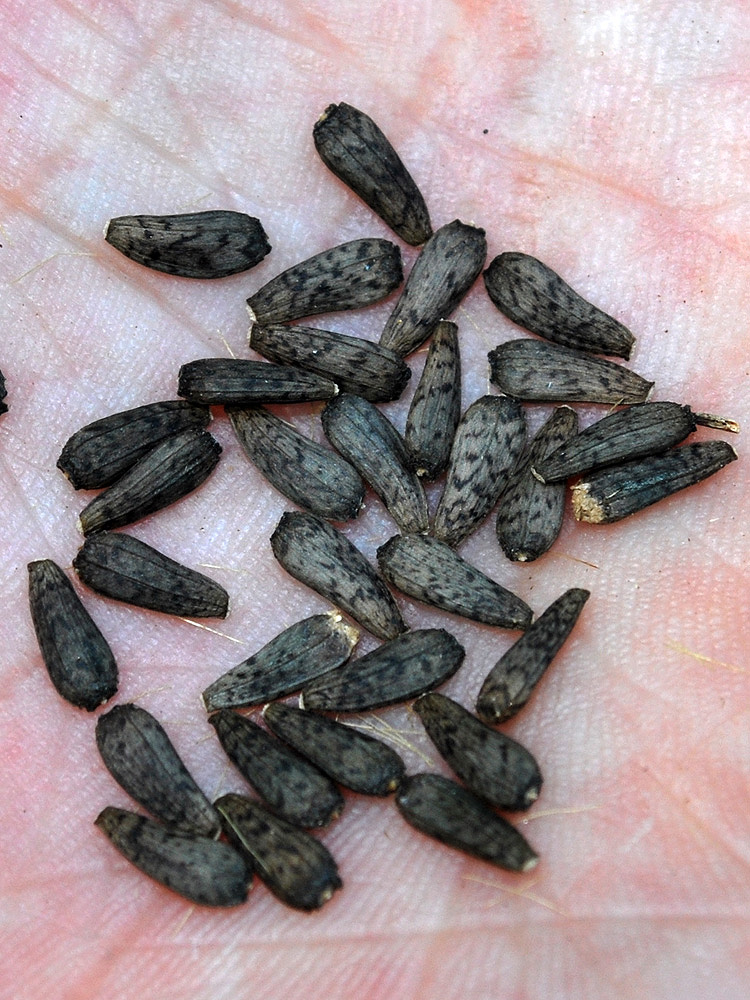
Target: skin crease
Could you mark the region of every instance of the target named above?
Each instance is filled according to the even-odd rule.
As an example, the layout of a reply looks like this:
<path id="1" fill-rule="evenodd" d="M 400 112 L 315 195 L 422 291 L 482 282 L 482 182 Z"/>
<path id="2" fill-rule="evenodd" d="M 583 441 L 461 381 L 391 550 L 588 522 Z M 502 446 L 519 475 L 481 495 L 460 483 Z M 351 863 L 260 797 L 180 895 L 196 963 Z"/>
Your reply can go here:
<path id="1" fill-rule="evenodd" d="M 434 844 L 405 825 L 390 804 L 346 793 L 347 810 L 322 838 L 337 859 L 345 888 L 316 916 L 289 912 L 257 885 L 247 907 L 231 912 L 199 910 L 145 879 L 116 854 L 92 822 L 104 805 L 132 806 L 96 756 L 94 718 L 61 702 L 43 672 L 26 605 L 26 562 L 49 556 L 68 569 L 79 544 L 75 518 L 85 502 L 54 467 L 63 442 L 76 428 L 109 412 L 174 395 L 178 366 L 200 356 L 247 356 L 245 298 L 284 267 L 338 242 L 390 233 L 317 159 L 311 126 L 329 102 L 345 100 L 372 114 L 412 168 L 437 227 L 457 218 L 486 227 L 491 257 L 511 248 L 534 254 L 637 335 L 631 367 L 657 382 L 654 396 L 728 415 L 748 426 L 750 244 L 747 235 L 748 10 L 738 3 L 659 2 L 461 2 L 151 4 L 5 0 L 0 71 L 3 332 L 0 365 L 7 378 L 10 412 L 0 419 L 4 619 L 0 655 L 1 889 L 0 980 L 13 998 L 368 998 L 744 998 L 750 983 L 747 925 L 750 882 L 750 663 L 743 634 L 748 615 L 747 460 L 743 457 L 716 477 L 620 525 L 578 527 L 568 511 L 561 539 L 545 558 L 524 568 L 504 560 L 489 521 L 460 551 L 540 612 L 569 586 L 593 592 L 578 626 L 529 705 L 506 729 L 538 759 L 546 783 L 521 827 L 543 860 L 529 875 L 512 876 Z M 218 469 L 199 492 L 136 526 L 134 535 L 218 579 L 232 594 L 232 612 L 216 631 L 83 596 L 119 660 L 121 702 L 135 700 L 157 716 L 208 796 L 243 790 L 206 722 L 198 692 L 293 621 L 328 608 L 275 565 L 267 539 L 288 504 L 250 467 L 218 410 L 213 430 L 226 449 Z M 122 214 L 190 212 L 222 207 L 260 216 L 274 250 L 256 270 L 211 284 L 147 272 L 116 253 L 101 237 L 108 218 Z M 479 281 L 453 318 L 460 328 L 465 406 L 488 390 L 486 351 L 521 333 L 490 304 Z M 467 706 L 513 636 L 400 601 L 411 627 L 448 627 L 467 648 L 466 664 L 443 690 Z M 393 708 L 365 721 L 393 726 L 408 743 L 407 768 L 444 771 L 413 713 Z M 364 514 L 345 531 L 370 556 L 395 528 L 371 493 Z M 376 340 L 395 300 L 366 312 L 330 319 L 330 328 Z M 400 402 L 383 407 L 402 430 L 412 386 Z M 293 410 L 296 426 L 312 431 L 315 405 Z M 582 408 L 584 424 L 603 408 Z"/>

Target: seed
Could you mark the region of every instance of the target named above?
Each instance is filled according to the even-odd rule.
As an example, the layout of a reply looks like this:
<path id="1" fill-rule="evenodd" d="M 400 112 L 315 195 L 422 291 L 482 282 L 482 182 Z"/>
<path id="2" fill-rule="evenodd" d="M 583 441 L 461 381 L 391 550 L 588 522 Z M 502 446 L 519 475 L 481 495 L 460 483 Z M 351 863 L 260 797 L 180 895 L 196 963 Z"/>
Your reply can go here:
<path id="1" fill-rule="evenodd" d="M 28 564 L 30 612 L 43 660 L 54 687 L 65 700 L 78 707 L 93 711 L 116 693 L 118 682 L 118 673 L 114 657 L 104 637 L 84 607 L 63 571 L 51 560 L 39 560 Z"/>
<path id="2" fill-rule="evenodd" d="M 210 420 L 210 413 L 207 408 L 182 400 L 173 400 L 153 403 L 110 415 L 87 425 L 72 435 L 65 444 L 56 466 L 64 473 L 75 489 L 97 489 L 109 486 L 161 441 L 183 431 L 193 428 L 199 430 L 207 426 Z"/>
<path id="3" fill-rule="evenodd" d="M 654 383 L 650 382 L 623 366 L 565 347 L 520 338 L 502 344 L 489 353 L 492 383 L 507 395 L 528 401 L 545 402 L 581 402 L 606 403 L 614 405 L 643 402 L 649 397 Z"/>
<path id="4" fill-rule="evenodd" d="M 292 367 L 234 358 L 203 358 L 183 365 L 178 372 L 178 394 L 194 402 L 209 405 L 246 406 L 262 403 L 293 403 L 332 398 L 339 391 L 334 383 L 310 372 L 304 372 Z"/>
<path id="5" fill-rule="evenodd" d="M 487 676 L 480 690 L 476 706 L 477 712 L 486 722 L 501 723 L 514 716 L 527 702 L 538 682 L 572 630 L 589 596 L 588 590 L 572 588 L 567 591 L 547 608 L 516 643 L 503 655 Z"/>
<path id="6" fill-rule="evenodd" d="M 271 814 L 258 803 L 234 794 L 228 794 L 217 800 L 216 806 L 222 817 L 224 829 L 231 842 L 251 861 L 259 877 L 273 894 L 288 906 L 305 911 L 320 909 L 342 885 L 334 858 L 323 844 L 308 833 Z"/>
<path id="7" fill-rule="evenodd" d="M 420 480 L 411 470 L 410 458 L 400 435 L 384 415 L 372 404 L 357 395 L 343 394 L 327 404 L 322 414 L 323 429 L 334 447 L 352 464 L 378 495 L 401 530 L 406 531 L 427 531 L 429 518 L 426 498 Z"/>
<path id="8" fill-rule="evenodd" d="M 0 414 L 7 412 L 8 408 L 7 404 L 4 401 L 7 396 L 6 381 L 2 372 L 0 370 Z"/>
<path id="9" fill-rule="evenodd" d="M 264 720 L 273 732 L 332 778 L 349 789 L 362 794 L 385 796 L 395 791 L 405 771 L 404 763 L 396 751 L 379 740 L 333 720 L 283 704 L 275 703 L 266 706 L 263 713 Z"/>
<path id="10" fill-rule="evenodd" d="M 223 277 L 247 270 L 258 264 L 272 250 L 259 219 L 241 213 L 223 210 L 213 210 L 204 212 L 165 216 L 138 215 L 115 218 L 109 222 L 105 235 L 106 241 L 130 259 L 155 270 L 182 277 L 210 279 Z"/>
<path id="11" fill-rule="evenodd" d="M 467 618 L 503 628 L 524 629 L 531 623 L 532 612 L 526 603 L 464 560 L 446 544 L 437 539 L 417 534 L 396 535 L 377 550 L 377 557 L 381 573 L 390 584 L 409 596 L 428 604 Z"/>
<path id="12" fill-rule="evenodd" d="M 271 538 L 271 544 L 274 556 L 288 573 L 348 613 L 362 626 L 381 639 L 393 638 L 406 629 L 397 606 L 384 582 L 365 558 L 346 537 L 322 519 L 312 514 L 287 512 L 282 517 Z"/>
<path id="13" fill-rule="evenodd" d="M 456 702 L 434 691 L 417 700 L 413 706 L 433 743 L 452 769 L 471 791 L 500 809 L 525 810 L 538 798 L 543 778 L 532 755 L 519 743 L 502 733 L 487 726 Z"/>
<path id="14" fill-rule="evenodd" d="M 215 729 L 225 752 L 246 780 L 272 809 L 287 821 L 302 827 L 325 827 L 344 810 L 344 800 L 337 786 L 314 765 L 287 747 L 250 720 L 233 711 L 221 710 L 210 717 L 208 721 Z"/>
<path id="15" fill-rule="evenodd" d="M 446 482 L 435 516 L 433 531 L 436 537 L 454 548 L 468 537 L 496 505 L 523 450 L 526 434 L 525 418 L 519 403 L 506 397 L 484 396 L 473 403 L 466 411 L 457 429 L 452 448 Z"/>
<path id="16" fill-rule="evenodd" d="M 538 862 L 538 856 L 519 832 L 468 790 L 439 775 L 423 773 L 408 777 L 402 784 L 396 798 L 396 805 L 406 821 L 421 832 L 449 846 L 508 870 L 518 872 L 530 871 Z"/>
<path id="17" fill-rule="evenodd" d="M 712 440 L 686 445 L 660 456 L 653 456 L 599 471 L 579 482 L 572 488 L 574 514 L 578 520 L 596 524 L 615 522 L 640 511 L 657 502 L 710 476 L 737 458 L 735 450 L 725 441 Z"/>
<path id="18" fill-rule="evenodd" d="M 220 822 L 215 810 L 193 780 L 160 723 L 149 712 L 131 703 L 116 706 L 98 719 L 96 730 L 97 745 L 104 764 L 115 779 L 130 796 L 153 815 L 177 831 L 208 837 L 219 836 Z"/>
<path id="19" fill-rule="evenodd" d="M 257 323 L 252 325 L 249 337 L 249 346 L 272 362 L 299 367 L 335 382 L 341 391 L 353 393 L 374 403 L 394 400 L 400 397 L 411 376 L 411 371 L 400 356 L 381 346 L 360 338 L 310 327 L 279 325 L 261 326 Z"/>
<path id="20" fill-rule="evenodd" d="M 511 320 L 535 334 L 555 343 L 585 351 L 629 358 L 635 341 L 634 336 L 625 326 L 581 297 L 553 270 L 532 256 L 517 252 L 507 252 L 495 257 L 483 275 L 489 297 L 499 310 Z"/>
<path id="21" fill-rule="evenodd" d="M 256 653 L 221 676 L 203 691 L 202 697 L 206 710 L 211 712 L 221 708 L 236 708 L 258 705 L 301 689 L 308 681 L 346 662 L 359 638 L 359 633 L 335 611 L 310 617 L 296 623 L 283 631 Z"/>
<path id="22" fill-rule="evenodd" d="M 220 585 L 206 576 L 175 561 L 143 542 L 126 534 L 104 532 L 87 538 L 73 561 L 74 568 L 82 582 L 98 593 L 119 601 L 161 612 L 186 617 L 227 617 L 229 595 Z"/>
<path id="23" fill-rule="evenodd" d="M 361 308 L 379 301 L 391 294 L 403 281 L 401 255 L 397 246 L 384 239 L 364 238 L 341 244 L 313 256 L 289 268 L 264 285 L 247 300 L 248 311 L 252 321 L 264 325 L 288 322 L 304 317 L 323 313 Z"/>
<path id="24" fill-rule="evenodd" d="M 347 185 L 408 244 L 419 246 L 429 238 L 432 232 L 428 211 L 421 193 L 394 148 L 381 130 L 370 117 L 352 106 L 342 103 L 329 105 L 313 128 L 313 137 L 316 149 L 326 166 Z"/>
<path id="25" fill-rule="evenodd" d="M 409 700 L 441 685 L 458 670 L 464 657 L 464 649 L 451 634 L 441 629 L 415 630 L 384 644 L 365 656 L 319 677 L 304 689 L 300 703 L 306 710 L 337 712 L 362 712 Z"/>
<path id="26" fill-rule="evenodd" d="M 204 837 L 185 835 L 166 829 L 156 822 L 132 812 L 114 807 L 106 807 L 97 818 L 94 824 L 103 831 L 120 853 L 145 874 L 159 883 L 199 905 L 228 907 L 238 905 L 246 901 L 252 878 L 252 870 L 239 853 L 227 844 Z"/>
<path id="27" fill-rule="evenodd" d="M 418 349 L 432 332 L 438 322 L 451 314 L 469 290 L 483 268 L 487 250 L 484 230 L 455 220 L 436 231 L 425 244 L 410 273 L 403 291 L 381 335 L 380 344 L 404 357 Z"/>

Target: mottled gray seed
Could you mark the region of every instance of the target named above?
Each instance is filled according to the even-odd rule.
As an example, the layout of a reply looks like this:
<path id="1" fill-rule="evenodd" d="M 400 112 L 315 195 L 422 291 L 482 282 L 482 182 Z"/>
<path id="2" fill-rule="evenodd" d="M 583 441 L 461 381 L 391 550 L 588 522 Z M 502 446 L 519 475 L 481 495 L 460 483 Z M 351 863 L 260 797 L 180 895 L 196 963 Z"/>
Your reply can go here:
<path id="1" fill-rule="evenodd" d="M 338 388 L 334 383 L 318 375 L 292 367 L 236 358 L 203 358 L 183 365 L 178 372 L 178 394 L 191 401 L 208 405 L 247 406 L 262 403 L 293 403 L 329 399 L 336 395 Z"/>
<path id="2" fill-rule="evenodd" d="M 53 685 L 64 699 L 77 707 L 92 711 L 113 696 L 117 690 L 118 672 L 114 657 L 104 637 L 84 607 L 61 568 L 51 560 L 39 560 L 28 564 L 30 612 L 43 660 Z"/>

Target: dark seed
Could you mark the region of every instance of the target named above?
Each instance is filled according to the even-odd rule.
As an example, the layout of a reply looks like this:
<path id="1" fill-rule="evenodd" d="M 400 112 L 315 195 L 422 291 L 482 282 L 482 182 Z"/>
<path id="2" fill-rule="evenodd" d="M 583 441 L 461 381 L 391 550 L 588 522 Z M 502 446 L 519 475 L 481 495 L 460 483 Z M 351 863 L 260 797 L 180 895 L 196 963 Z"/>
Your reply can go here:
<path id="1" fill-rule="evenodd" d="M 326 166 L 347 185 L 408 244 L 419 246 L 427 240 L 432 232 L 428 211 L 421 193 L 393 147 L 382 131 L 370 117 L 357 109 L 343 102 L 328 107 L 313 128 L 313 137 L 316 149 Z"/>
<path id="2" fill-rule="evenodd" d="M 538 682 L 572 630 L 589 596 L 588 590 L 572 588 L 567 591 L 547 608 L 516 643 L 503 655 L 487 676 L 479 693 L 476 708 L 479 715 L 488 722 L 501 723 L 514 716 L 527 702 Z"/>
<path id="3" fill-rule="evenodd" d="M 536 258 L 520 252 L 506 252 L 494 258 L 483 276 L 489 297 L 499 310 L 511 320 L 535 334 L 555 343 L 585 351 L 629 358 L 635 341 L 634 336 L 625 326 L 581 297 L 555 272 Z"/>
<path id="4" fill-rule="evenodd" d="M 286 270 L 267 283 L 247 300 L 248 311 L 252 321 L 264 325 L 289 322 L 308 316 L 337 311 L 362 308 L 386 298 L 402 283 L 403 275 L 400 251 L 397 246 L 384 239 L 364 238 L 341 244 L 311 257 Z"/>
<path id="5" fill-rule="evenodd" d="M 49 559 L 28 563 L 30 612 L 43 660 L 53 685 L 64 699 L 77 707 L 92 711 L 112 697 L 117 690 L 118 678 L 117 666 L 108 644 L 84 607 L 62 569 Z"/>
<path id="6" fill-rule="evenodd" d="M 538 862 L 538 856 L 518 831 L 494 812 L 479 798 L 450 780 L 436 774 L 422 773 L 405 779 L 396 797 L 396 805 L 406 821 L 421 832 L 449 846 L 508 870 L 518 872 L 530 871 Z"/>
<path id="7" fill-rule="evenodd" d="M 145 874 L 161 884 L 199 905 L 228 907 L 238 905 L 246 901 L 252 878 L 252 870 L 238 852 L 228 845 L 205 837 L 191 836 L 167 830 L 155 821 L 123 809 L 107 807 L 100 813 L 95 822 L 122 855 Z"/>
<path id="8" fill-rule="evenodd" d="M 263 714 L 266 723 L 273 732 L 332 778 L 347 788 L 362 794 L 385 796 L 396 790 L 405 770 L 404 764 L 397 752 L 381 741 L 338 722 L 284 704 L 276 703 L 265 706 Z"/>
<path id="9" fill-rule="evenodd" d="M 406 531 L 426 531 L 428 527 L 428 507 L 422 484 L 411 468 L 410 459 L 402 438 L 387 418 L 371 403 L 358 396 L 343 394 L 327 404 L 322 414 L 323 429 L 334 447 L 352 464 L 378 495 L 401 530 Z"/>
<path id="10" fill-rule="evenodd" d="M 7 395 L 6 384 L 5 378 L 2 372 L 0 370 L 0 414 L 7 412 L 8 408 L 7 404 L 4 401 Z"/>
<path id="11" fill-rule="evenodd" d="M 335 861 L 325 846 L 311 835 L 273 815 L 256 803 L 237 795 L 230 794 L 217 799 L 216 806 L 222 817 L 225 831 L 230 839 L 251 861 L 260 878 L 274 895 L 288 906 L 305 911 L 318 909 L 327 902 L 342 884 Z"/>
<path id="12" fill-rule="evenodd" d="M 304 372 L 296 368 L 243 359 L 225 358 L 203 358 L 183 365 L 178 372 L 178 394 L 194 402 L 209 405 L 248 406 L 260 403 L 292 403 L 328 399 L 336 395 L 338 388 L 334 383 L 310 372 Z"/>
<path id="13" fill-rule="evenodd" d="M 132 260 L 155 270 L 182 277 L 211 279 L 223 277 L 247 270 L 258 264 L 272 250 L 259 219 L 241 213 L 222 210 L 204 212 L 166 216 L 139 215 L 115 218 L 109 222 L 105 236 L 108 243 Z"/>
<path id="14" fill-rule="evenodd" d="M 385 584 L 372 566 L 345 536 L 316 515 L 288 511 L 282 517 L 271 538 L 271 544 L 274 556 L 288 573 L 326 598 L 349 614 L 360 624 L 373 634 L 382 639 L 390 639 L 405 631 L 406 627 L 394 600 Z"/>
<path id="15" fill-rule="evenodd" d="M 148 711 L 129 703 L 116 706 L 97 720 L 96 741 L 103 762 L 114 778 L 129 795 L 153 815 L 177 831 L 208 837 L 219 836 L 220 822 L 215 810 L 193 780 L 160 723 Z"/>
<path id="16" fill-rule="evenodd" d="M 437 539 L 418 534 L 396 535 L 377 550 L 377 557 L 381 572 L 388 582 L 402 592 L 423 602 L 470 619 L 505 628 L 524 629 L 531 623 L 532 612 L 526 603 L 464 560 L 446 544 Z"/>
<path id="17" fill-rule="evenodd" d="M 139 540 L 126 534 L 104 532 L 87 538 L 73 561 L 74 568 L 82 582 L 98 593 L 119 601 L 161 612 L 186 617 L 225 617 L 228 611 L 228 594 L 220 585 L 206 576 L 179 563 Z"/>

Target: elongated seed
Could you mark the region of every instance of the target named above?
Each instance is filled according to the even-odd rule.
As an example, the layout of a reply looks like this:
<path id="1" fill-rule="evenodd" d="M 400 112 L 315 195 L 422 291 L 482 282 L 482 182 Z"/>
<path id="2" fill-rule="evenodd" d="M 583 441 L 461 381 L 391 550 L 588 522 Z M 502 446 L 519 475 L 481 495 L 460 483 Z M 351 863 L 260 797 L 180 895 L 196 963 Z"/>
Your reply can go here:
<path id="1" fill-rule="evenodd" d="M 272 553 L 286 571 L 348 613 L 362 626 L 381 639 L 390 639 L 407 630 L 397 606 L 385 583 L 366 559 L 346 537 L 322 519 L 312 514 L 287 512 L 282 517 L 271 538 Z"/>
<path id="2" fill-rule="evenodd" d="M 396 790 L 405 770 L 404 763 L 396 751 L 379 740 L 333 720 L 281 703 L 266 705 L 263 714 L 264 720 L 273 732 L 332 778 L 349 789 L 364 794 L 385 796 Z"/>
<path id="3" fill-rule="evenodd" d="M 534 437 L 525 458 L 514 473 L 500 503 L 496 525 L 497 540 L 508 559 L 521 562 L 533 561 L 549 550 L 559 534 L 563 520 L 565 496 L 564 484 L 548 484 L 541 482 L 532 470 L 538 460 L 576 434 L 577 426 L 577 414 L 570 407 L 564 406 L 556 409 Z"/>
<path id="4" fill-rule="evenodd" d="M 6 382 L 5 378 L 2 372 L 0 370 L 0 414 L 7 412 L 8 408 L 7 404 L 4 401 L 7 395 Z"/>
<path id="5" fill-rule="evenodd" d="M 306 759 L 300 756 L 250 720 L 233 711 L 221 710 L 210 717 L 208 721 L 215 729 L 224 750 L 242 775 L 268 805 L 279 815 L 289 822 L 302 827 L 325 827 L 344 810 L 344 800 L 339 790 L 330 778 Z"/>
<path id="6" fill-rule="evenodd" d="M 735 450 L 725 441 L 712 440 L 686 445 L 660 456 L 653 456 L 605 469 L 587 476 L 573 487 L 573 508 L 576 519 L 594 524 L 615 522 L 640 511 L 653 504 L 712 475 L 737 458 Z"/>
<path id="7" fill-rule="evenodd" d="M 402 283 L 403 275 L 400 251 L 396 245 L 384 239 L 364 238 L 341 244 L 308 258 L 281 273 L 255 292 L 246 302 L 251 321 L 264 325 L 289 322 L 308 316 L 337 311 L 362 308 L 384 299 Z"/>
<path id="8" fill-rule="evenodd" d="M 387 418 L 371 403 L 361 397 L 349 394 L 343 394 L 327 404 L 322 414 L 323 429 L 334 447 L 352 464 L 378 495 L 401 530 L 406 531 L 427 531 L 429 518 L 427 502 L 421 482 L 411 468 L 410 459 L 402 438 Z"/>
<path id="9" fill-rule="evenodd" d="M 28 563 L 30 613 L 44 663 L 53 685 L 63 698 L 77 707 L 92 711 L 115 695 L 118 683 L 118 672 L 114 656 L 102 634 L 86 610 L 61 568 L 51 560 L 40 560 Z"/>
<path id="10" fill-rule="evenodd" d="M 414 630 L 383 645 L 361 658 L 319 677 L 304 689 L 301 698 L 303 708 L 317 711 L 348 712 L 362 712 L 409 700 L 441 685 L 459 669 L 464 657 L 464 649 L 451 634 L 441 629 Z"/>
<path id="11" fill-rule="evenodd" d="M 453 547 L 458 545 L 475 530 L 496 505 L 524 448 L 526 433 L 525 417 L 518 402 L 506 397 L 484 396 L 473 403 L 466 411 L 458 426 L 453 443 L 445 486 L 435 516 L 433 529 L 435 536 Z"/>
<path id="12" fill-rule="evenodd" d="M 259 877 L 274 895 L 288 906 L 305 911 L 320 909 L 342 885 L 335 861 L 325 846 L 311 835 L 268 812 L 259 804 L 237 795 L 228 794 L 215 801 L 222 818 L 225 832 L 234 845 L 250 860 Z"/>
<path id="13" fill-rule="evenodd" d="M 256 323 L 251 326 L 248 345 L 272 362 L 300 367 L 335 382 L 342 392 L 349 392 L 363 397 L 373 403 L 394 400 L 400 397 L 411 376 L 411 371 L 400 356 L 381 346 L 360 338 L 304 326 L 275 325 L 263 326 Z"/>
<path id="14" fill-rule="evenodd" d="M 555 343 L 585 351 L 629 358 L 635 341 L 633 334 L 622 324 L 581 297 L 553 270 L 532 256 L 518 252 L 507 252 L 495 257 L 484 274 L 485 285 L 490 298 L 497 308 L 511 320 L 535 334 Z"/>
<path id="15" fill-rule="evenodd" d="M 479 693 L 476 708 L 480 717 L 491 723 L 501 723 L 515 715 L 527 702 L 538 682 L 572 630 L 589 596 L 588 590 L 574 588 L 567 591 L 547 608 L 516 643 L 503 655 L 487 676 Z"/>
<path id="16" fill-rule="evenodd" d="M 516 872 L 530 871 L 538 862 L 538 856 L 519 832 L 468 790 L 439 775 L 423 773 L 408 777 L 402 784 L 396 798 L 396 805 L 406 821 L 421 832 L 449 846 L 508 870 Z"/>
<path id="17" fill-rule="evenodd" d="M 380 344 L 403 356 L 413 353 L 425 341 L 440 320 L 448 317 L 468 292 L 483 267 L 487 250 L 484 229 L 455 220 L 436 231 L 425 244 L 410 273 L 402 293 L 381 335 Z"/>
<path id="18" fill-rule="evenodd" d="M 414 710 L 419 716 L 431 740 L 452 769 L 471 791 L 500 809 L 523 810 L 529 807 L 538 797 L 542 782 L 542 777 L 535 759 L 522 745 L 504 734 L 486 725 L 456 702 L 435 692 L 422 696 L 414 704 Z"/>
<path id="19" fill-rule="evenodd" d="M 412 460 L 412 465 L 418 475 L 428 480 L 435 480 L 447 467 L 453 442 L 461 411 L 461 372 L 457 325 L 448 321 L 441 321 L 435 328 L 423 371 L 407 416 L 405 431 L 405 443 Z"/>
<path id="20" fill-rule="evenodd" d="M 634 372 L 615 363 L 569 348 L 527 339 L 507 341 L 489 353 L 491 374 L 490 379 L 503 393 L 522 400 L 541 402 L 581 402 L 604 403 L 615 405 L 644 402 L 649 397 L 654 383 L 646 380 Z"/>
<path id="21" fill-rule="evenodd" d="M 428 210 L 419 189 L 391 144 L 379 127 L 368 115 L 344 102 L 328 106 L 313 128 L 313 139 L 318 154 L 329 169 L 348 186 L 408 244 L 419 246 L 429 238 L 432 232 Z"/>
<path id="22" fill-rule="evenodd" d="M 187 617 L 225 617 L 228 611 L 228 595 L 224 588 L 208 577 L 173 560 L 154 548 L 131 536 L 120 533 L 104 532 L 87 538 L 73 561 L 73 566 L 80 579 L 99 594 L 137 606 L 165 613 Z"/>
<path id="23" fill-rule="evenodd" d="M 351 464 L 330 449 L 320 445 L 300 433 L 288 423 L 261 407 L 248 407 L 243 409 L 229 408 L 228 412 L 232 425 L 244 451 L 271 484 L 285 496 L 304 509 L 328 519 L 342 522 L 358 516 L 364 497 L 364 484 Z"/>
<path id="24" fill-rule="evenodd" d="M 131 703 L 116 706 L 99 718 L 96 727 L 96 741 L 103 762 L 114 778 L 129 795 L 153 815 L 177 831 L 210 837 L 219 836 L 220 822 L 215 810 L 190 775 L 161 724 L 147 711 Z"/>
<path id="25" fill-rule="evenodd" d="M 524 629 L 531 623 L 532 611 L 525 602 L 464 560 L 449 546 L 435 538 L 417 534 L 396 535 L 377 550 L 378 563 L 382 574 L 391 585 L 406 594 L 428 604 L 467 618 L 503 628 Z"/>
<path id="26" fill-rule="evenodd" d="M 178 394 L 194 402 L 209 405 L 248 406 L 260 403 L 292 403 L 333 398 L 339 390 L 334 383 L 311 372 L 305 372 L 293 367 L 233 358 L 203 358 L 183 365 L 178 372 Z"/>
<path id="27" fill-rule="evenodd" d="M 155 821 L 126 810 L 107 806 L 95 820 L 95 825 L 101 829 L 120 853 L 145 874 L 159 883 L 199 905 L 227 907 L 238 905 L 246 901 L 252 878 L 252 869 L 238 852 L 227 844 L 204 837 L 187 835 L 168 830 Z"/>
<path id="28" fill-rule="evenodd" d="M 111 486 L 92 500 L 79 515 L 80 527 L 85 535 L 129 524 L 172 504 L 199 487 L 215 468 L 222 450 L 217 441 L 205 431 L 188 430 L 164 440 L 152 449 Z"/>

